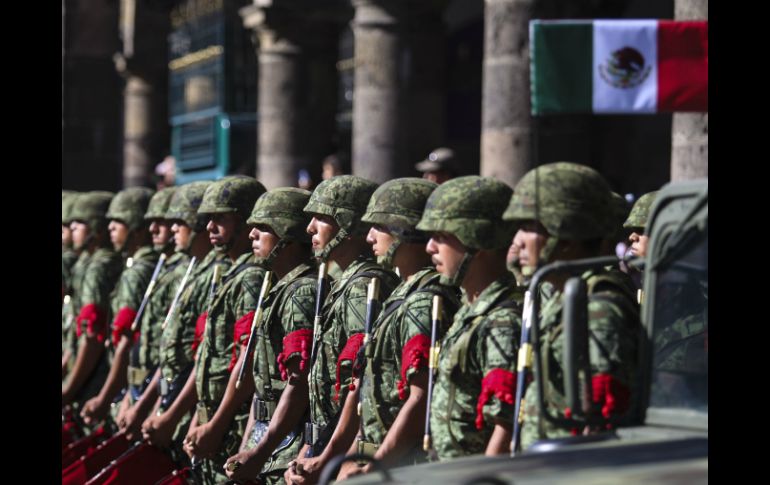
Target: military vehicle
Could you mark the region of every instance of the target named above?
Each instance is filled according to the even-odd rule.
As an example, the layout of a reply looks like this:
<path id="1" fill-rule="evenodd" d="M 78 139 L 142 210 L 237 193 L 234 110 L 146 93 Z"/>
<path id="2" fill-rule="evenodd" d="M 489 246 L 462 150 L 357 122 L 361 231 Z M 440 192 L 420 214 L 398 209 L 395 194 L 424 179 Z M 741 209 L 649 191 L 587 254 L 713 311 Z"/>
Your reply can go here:
<path id="1" fill-rule="evenodd" d="M 641 316 L 645 331 L 640 347 L 642 394 L 641 405 L 625 425 L 609 432 L 540 441 L 515 456 L 473 456 L 448 461 L 386 470 L 374 461 L 375 472 L 346 481 L 351 484 L 395 483 L 490 484 L 616 483 L 706 483 L 708 479 L 708 181 L 702 180 L 665 185 L 651 209 L 646 232 L 650 237 L 646 259 L 630 263 L 645 268 Z M 571 278 L 565 288 L 564 325 L 576 331 L 565 332 L 566 347 L 575 350 L 565 363 L 565 387 L 568 402 L 579 403 L 585 366 L 580 349 L 587 348 L 587 324 L 579 305 L 585 305 L 585 293 L 567 291 L 580 278 Z M 577 275 L 592 265 L 607 265 L 607 257 L 589 260 L 558 262 L 541 268 L 532 279 L 531 294 L 537 294 L 538 274 L 562 269 Z M 352 455 L 334 459 L 323 472 L 321 483 L 333 478 L 342 461 L 363 457 Z"/>

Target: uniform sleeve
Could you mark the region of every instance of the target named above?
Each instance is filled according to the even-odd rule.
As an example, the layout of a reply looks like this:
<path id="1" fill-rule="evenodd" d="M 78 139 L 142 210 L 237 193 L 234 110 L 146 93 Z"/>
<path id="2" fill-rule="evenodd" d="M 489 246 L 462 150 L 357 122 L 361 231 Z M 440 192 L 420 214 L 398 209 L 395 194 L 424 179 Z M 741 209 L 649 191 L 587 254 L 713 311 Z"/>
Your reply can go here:
<path id="1" fill-rule="evenodd" d="M 116 288 L 116 293 L 112 301 L 112 308 L 115 309 L 112 325 L 112 331 L 113 345 L 117 346 L 122 335 L 130 336 L 130 328 L 136 316 L 145 292 L 151 278 L 151 272 L 143 268 L 134 267 L 124 270 L 120 277 L 120 280 Z M 134 338 L 138 338 L 138 333 L 135 333 Z"/>
<path id="2" fill-rule="evenodd" d="M 77 336 L 80 337 L 84 331 L 88 337 L 96 337 L 100 343 L 106 338 L 108 332 L 107 319 L 109 304 L 109 296 L 114 286 L 116 279 L 116 273 L 110 266 L 109 261 L 92 262 L 84 277 L 81 301 L 82 305 L 76 320 L 77 326 Z"/>
<path id="3" fill-rule="evenodd" d="M 428 364 L 431 333 L 431 304 L 432 294 L 414 294 L 407 298 L 403 305 L 403 316 L 400 320 L 398 336 L 399 340 L 398 347 L 402 349 L 400 367 L 400 379 L 397 386 L 400 400 L 404 400 L 408 397 L 410 380 L 420 369 L 427 368 Z"/>
<path id="4" fill-rule="evenodd" d="M 241 346 L 247 343 L 256 309 L 259 302 L 259 295 L 266 273 L 258 268 L 251 268 L 245 271 L 238 288 L 234 288 L 229 292 L 228 297 L 230 308 L 229 314 L 234 316 L 235 322 L 233 325 L 233 344 L 231 360 L 228 368 L 230 372 L 233 370 L 241 351 Z"/>
<path id="5" fill-rule="evenodd" d="M 299 364 L 300 370 L 304 370 L 309 360 L 312 343 L 312 338 L 316 291 L 316 282 L 312 280 L 309 284 L 300 285 L 289 295 L 285 295 L 284 300 L 278 319 L 281 323 L 283 336 L 281 352 L 276 356 L 282 380 L 288 380 L 287 365 L 290 360 L 297 357 L 301 359 Z"/>
<path id="6" fill-rule="evenodd" d="M 485 420 L 489 424 L 495 421 L 511 422 L 514 412 L 514 400 L 516 385 L 516 358 L 520 334 L 521 320 L 516 314 L 509 310 L 495 312 L 488 317 L 488 322 L 484 322 L 476 344 L 482 378 L 481 389 L 477 404 L 476 429 L 483 429 Z"/>
<path id="7" fill-rule="evenodd" d="M 621 415 L 628 410 L 631 400 L 631 390 L 637 363 L 637 343 L 640 329 L 638 320 L 633 315 L 627 315 L 619 305 L 609 300 L 593 298 L 588 304 L 589 328 L 589 348 L 592 376 L 593 398 L 594 404 L 605 418 Z"/>
<path id="8" fill-rule="evenodd" d="M 336 373 L 335 394 L 335 400 L 339 398 L 339 392 L 344 386 L 353 391 L 355 387 L 352 382 L 352 364 L 363 342 L 366 311 L 367 286 L 371 278 L 360 277 L 350 285 L 340 297 L 343 299 L 343 304 L 338 315 L 340 324 L 334 327 L 335 341 L 345 343 L 339 354 Z"/>

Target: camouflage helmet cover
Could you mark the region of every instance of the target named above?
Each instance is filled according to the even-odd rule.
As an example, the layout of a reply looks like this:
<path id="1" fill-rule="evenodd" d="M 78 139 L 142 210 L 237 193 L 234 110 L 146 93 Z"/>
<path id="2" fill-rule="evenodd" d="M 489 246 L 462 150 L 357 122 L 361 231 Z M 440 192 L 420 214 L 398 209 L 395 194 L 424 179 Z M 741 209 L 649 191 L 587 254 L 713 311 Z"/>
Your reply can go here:
<path id="1" fill-rule="evenodd" d="M 181 220 L 192 229 L 195 231 L 202 231 L 205 227 L 205 221 L 197 213 L 203 199 L 204 194 L 207 189 L 212 183 L 211 181 L 195 181 L 178 187 L 170 199 L 164 218 L 168 220 Z"/>
<path id="2" fill-rule="evenodd" d="M 154 191 L 148 188 L 142 187 L 131 187 L 118 192 L 112 200 L 106 215 L 106 219 L 111 220 L 117 220 L 125 224 L 131 230 L 135 230 L 142 226 L 143 219 Z"/>
<path id="3" fill-rule="evenodd" d="M 511 197 L 512 189 L 501 181 L 486 177 L 474 176 L 465 176 L 450 180 L 437 187 L 429 197 L 421 219 L 416 228 L 423 231 L 450 233 L 459 239 L 462 244 L 471 249 L 496 249 L 508 246 L 514 233 L 512 225 L 503 223 L 502 218 L 503 212 Z"/>
<path id="4" fill-rule="evenodd" d="M 377 185 L 373 182 L 354 175 L 339 175 L 323 181 L 313 192 L 308 203 L 304 208 L 305 212 L 330 216 L 336 221 L 342 231 L 350 235 L 364 233 L 364 225 L 360 223 L 360 218 L 364 213 L 368 202 Z"/>
<path id="5" fill-rule="evenodd" d="M 166 187 L 155 193 L 151 199 L 144 217 L 145 220 L 154 219 L 165 219 L 165 214 L 168 208 L 171 199 L 177 188 L 178 187 Z"/>
<path id="6" fill-rule="evenodd" d="M 302 189 L 290 187 L 281 187 L 269 191 L 261 195 L 255 204 L 250 217 L 247 221 L 248 224 L 261 224 L 269 226 L 276 234 L 281 239 L 288 242 L 296 241 L 305 243 L 309 242 L 310 238 L 306 231 L 310 218 L 303 210 L 311 196 L 311 192 Z"/>
<path id="7" fill-rule="evenodd" d="M 62 190 L 62 225 L 68 225 L 71 221 L 70 214 L 73 206 L 78 194 L 77 192 L 65 190 Z"/>
<path id="8" fill-rule="evenodd" d="M 395 227 L 403 230 L 414 231 L 417 224 L 420 220 L 428 198 L 439 184 L 420 178 L 408 177 L 391 180 L 381 185 L 373 194 L 370 199 L 365 213 L 361 220 L 366 223 L 377 224 L 389 227 Z"/>
<path id="9" fill-rule="evenodd" d="M 587 166 L 568 162 L 558 162 L 541 166 L 527 172 L 515 187 L 513 196 L 503 218 L 510 221 L 536 220 L 542 224 L 551 236 L 568 240 L 588 240 L 609 237 L 614 230 L 616 209 L 612 201 L 611 190 L 602 176 L 595 170 Z"/>
<path id="10" fill-rule="evenodd" d="M 87 224 L 93 229 L 97 229 L 101 227 L 106 227 L 106 222 L 105 215 L 108 209 L 114 194 L 106 191 L 93 191 L 84 193 L 78 195 L 70 213 L 70 220 L 75 221 L 81 221 Z"/>
<path id="11" fill-rule="evenodd" d="M 253 177 L 242 175 L 234 175 L 225 177 L 210 184 L 204 194 L 203 199 L 198 210 L 198 215 L 207 214 L 235 212 L 241 216 L 244 221 L 248 218 L 256 201 L 266 190 L 264 186 Z"/>
<path id="12" fill-rule="evenodd" d="M 628 228 L 645 228 L 646 226 L 651 206 L 655 199 L 659 191 L 654 191 L 643 195 L 635 202 L 628 217 L 623 224 L 623 227 Z"/>

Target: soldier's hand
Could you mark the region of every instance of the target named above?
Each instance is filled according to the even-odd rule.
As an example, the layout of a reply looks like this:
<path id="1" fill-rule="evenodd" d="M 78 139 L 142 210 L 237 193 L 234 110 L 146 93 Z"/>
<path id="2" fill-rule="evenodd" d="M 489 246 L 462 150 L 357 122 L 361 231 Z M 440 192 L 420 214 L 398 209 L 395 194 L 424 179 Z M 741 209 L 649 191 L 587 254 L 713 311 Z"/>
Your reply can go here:
<path id="1" fill-rule="evenodd" d="M 206 423 L 189 432 L 187 438 L 189 439 L 191 448 L 194 450 L 194 455 L 203 458 L 210 458 L 219 450 L 223 435 L 214 427 L 210 423 Z"/>
<path id="2" fill-rule="evenodd" d="M 297 485 L 307 485 L 317 483 L 322 470 L 321 461 L 317 456 L 312 458 L 298 458 L 295 463 L 302 466 L 292 466 L 288 467 L 285 477 L 287 483 Z"/>
<path id="3" fill-rule="evenodd" d="M 151 416 L 144 421 L 141 428 L 143 439 L 147 441 L 152 445 L 162 448 L 168 448 L 171 443 L 175 429 L 175 426 L 171 424 L 169 420 L 164 418 L 164 414 L 160 416 Z"/>
<path id="4" fill-rule="evenodd" d="M 259 454 L 257 449 L 252 448 L 238 453 L 228 458 L 224 466 L 225 473 L 231 480 L 242 481 L 252 479 L 257 476 L 263 467 L 266 460 Z M 233 462 L 237 462 L 240 464 L 236 467 L 228 465 Z"/>
<path id="5" fill-rule="evenodd" d="M 137 406 L 133 406 L 127 410 L 123 418 L 122 423 L 119 423 L 120 431 L 124 432 L 128 440 L 133 442 L 140 437 L 141 431 L 140 427 L 142 423 L 142 417 L 138 411 Z"/>
<path id="6" fill-rule="evenodd" d="M 80 414 L 84 421 L 88 425 L 98 422 L 104 419 L 107 414 L 109 407 L 102 399 L 97 396 L 86 402 Z"/>

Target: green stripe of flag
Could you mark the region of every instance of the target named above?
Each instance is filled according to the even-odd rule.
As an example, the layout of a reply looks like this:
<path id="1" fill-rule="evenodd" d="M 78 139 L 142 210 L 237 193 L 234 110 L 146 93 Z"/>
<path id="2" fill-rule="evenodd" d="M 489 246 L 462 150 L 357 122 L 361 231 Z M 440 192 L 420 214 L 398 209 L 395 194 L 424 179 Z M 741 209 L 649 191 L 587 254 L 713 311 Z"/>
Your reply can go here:
<path id="1" fill-rule="evenodd" d="M 592 22 L 570 23 L 553 22 L 543 23 L 534 20 L 531 25 L 532 30 L 531 35 L 531 106 L 533 115 L 548 113 L 592 112 L 592 50 L 593 34 Z"/>

